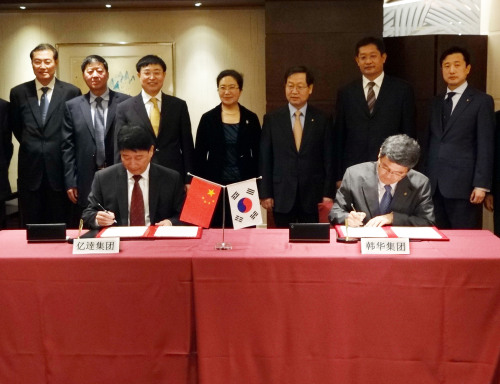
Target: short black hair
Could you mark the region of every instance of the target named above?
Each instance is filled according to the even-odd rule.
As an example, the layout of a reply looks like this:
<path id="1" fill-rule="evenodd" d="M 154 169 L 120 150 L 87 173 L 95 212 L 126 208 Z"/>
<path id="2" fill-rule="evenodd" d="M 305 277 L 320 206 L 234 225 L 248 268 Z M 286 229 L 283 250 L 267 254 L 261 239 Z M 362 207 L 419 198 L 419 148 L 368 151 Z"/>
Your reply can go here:
<path id="1" fill-rule="evenodd" d="M 167 68 L 166 64 L 162 58 L 156 55 L 154 55 L 150 54 L 145 56 L 140 59 L 139 60 L 136 65 L 136 69 L 138 73 L 140 72 L 141 68 L 151 65 L 157 64 L 161 66 L 163 70 L 163 72 L 166 72 Z"/>
<path id="2" fill-rule="evenodd" d="M 83 61 L 81 65 L 81 69 L 83 73 L 88 65 L 92 63 L 98 62 L 103 64 L 103 65 L 107 72 L 108 70 L 108 64 L 104 58 L 98 55 L 88 55 Z"/>
<path id="3" fill-rule="evenodd" d="M 443 51 L 440 57 L 440 66 L 442 66 L 442 64 L 446 57 L 452 54 L 458 53 L 462 53 L 463 57 L 467 67 L 470 63 L 471 58 L 470 54 L 465 48 L 457 46 L 453 46 Z"/>
<path id="4" fill-rule="evenodd" d="M 297 66 L 293 66 L 287 69 L 285 73 L 284 79 L 285 85 L 287 82 L 288 78 L 292 75 L 296 73 L 305 73 L 306 75 L 306 82 L 308 86 L 314 84 L 314 76 L 311 70 L 305 66 L 301 65 Z"/>
<path id="5" fill-rule="evenodd" d="M 144 128 L 138 125 L 124 125 L 119 129 L 117 136 L 117 146 L 119 151 L 126 150 L 131 150 L 135 151 L 140 150 L 149 150 L 154 143 L 153 137 L 151 133 Z"/>
<path id="6" fill-rule="evenodd" d="M 356 43 L 355 48 L 355 56 L 358 56 L 360 48 L 371 44 L 375 45 L 382 55 L 386 52 L 385 45 L 382 39 L 373 36 L 369 36 L 363 38 Z"/>
<path id="7" fill-rule="evenodd" d="M 35 52 L 41 51 L 48 50 L 52 51 L 54 60 L 58 60 L 58 52 L 56 48 L 50 44 L 46 43 L 42 43 L 38 45 L 30 52 L 30 59 L 33 60 L 33 56 Z"/>
<path id="8" fill-rule="evenodd" d="M 379 156 L 382 157 L 386 156 L 391 161 L 401 166 L 411 169 L 418 163 L 420 155 L 420 146 L 416 140 L 404 134 L 390 136 L 386 138 L 381 147 Z"/>
<path id="9" fill-rule="evenodd" d="M 237 83 L 240 90 L 244 89 L 243 88 L 243 75 L 235 70 L 231 69 L 226 69 L 219 73 L 217 77 L 217 87 L 218 87 L 221 80 L 223 78 L 227 76 L 233 77 L 234 79 Z"/>

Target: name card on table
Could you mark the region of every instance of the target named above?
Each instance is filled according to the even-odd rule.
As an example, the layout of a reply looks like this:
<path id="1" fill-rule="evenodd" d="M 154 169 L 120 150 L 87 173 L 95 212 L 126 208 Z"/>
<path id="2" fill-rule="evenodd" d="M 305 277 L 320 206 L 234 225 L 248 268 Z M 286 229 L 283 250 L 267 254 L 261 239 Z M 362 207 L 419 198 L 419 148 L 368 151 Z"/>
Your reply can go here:
<path id="1" fill-rule="evenodd" d="M 104 254 L 119 253 L 120 238 L 116 237 L 117 238 L 86 238 L 74 239 L 73 244 L 73 254 Z"/>
<path id="2" fill-rule="evenodd" d="M 410 254 L 409 238 L 361 238 L 361 254 L 397 254 Z"/>

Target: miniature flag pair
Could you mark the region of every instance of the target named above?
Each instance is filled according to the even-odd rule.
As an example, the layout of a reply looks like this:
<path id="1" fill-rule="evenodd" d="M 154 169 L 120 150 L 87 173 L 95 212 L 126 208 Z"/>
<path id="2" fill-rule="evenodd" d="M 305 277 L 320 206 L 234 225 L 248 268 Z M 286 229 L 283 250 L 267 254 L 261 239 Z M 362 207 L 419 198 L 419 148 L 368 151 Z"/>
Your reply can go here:
<path id="1" fill-rule="evenodd" d="M 224 186 L 194 176 L 192 180 L 180 218 L 179 220 L 208 228 L 209 226 L 222 188 L 226 188 L 229 199 L 234 230 L 263 223 L 260 207 L 259 197 L 255 178 Z"/>

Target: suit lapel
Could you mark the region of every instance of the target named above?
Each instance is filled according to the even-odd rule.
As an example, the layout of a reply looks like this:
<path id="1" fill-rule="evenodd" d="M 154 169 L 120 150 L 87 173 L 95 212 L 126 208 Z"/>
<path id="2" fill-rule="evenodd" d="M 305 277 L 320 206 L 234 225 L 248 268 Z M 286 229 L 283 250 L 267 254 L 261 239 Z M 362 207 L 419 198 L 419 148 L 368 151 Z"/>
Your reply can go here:
<path id="1" fill-rule="evenodd" d="M 139 95 L 134 98 L 134 103 L 133 107 L 140 120 L 145 122 L 151 133 L 154 137 L 154 132 L 148 115 L 143 101 L 142 94 L 141 92 Z M 160 120 L 160 124 L 161 126 L 161 122 Z"/>
<path id="2" fill-rule="evenodd" d="M 86 123 L 88 129 L 91 135 L 95 142 L 95 133 L 92 118 L 90 100 L 90 93 L 87 93 L 81 100 L 80 106 L 82 114 L 83 117 Z"/>
<path id="3" fill-rule="evenodd" d="M 109 99 L 107 112 L 105 137 L 107 135 L 109 130 L 113 123 L 116 112 L 116 107 L 118 103 L 114 100 L 116 96 L 115 92 L 111 90 L 109 92 Z"/>
<path id="4" fill-rule="evenodd" d="M 45 125 L 49 121 L 51 116 L 54 112 L 56 108 L 63 100 L 62 95 L 63 91 L 61 83 L 60 83 L 56 78 L 54 87 L 50 101 L 49 106 L 47 113 L 47 115 L 45 121 Z"/>
<path id="5" fill-rule="evenodd" d="M 451 115 L 449 120 L 444 128 L 445 134 L 455 122 L 466 109 L 470 104 L 473 99 L 473 92 L 470 92 L 470 88 L 467 87 L 460 98 Z"/>
<path id="6" fill-rule="evenodd" d="M 159 178 L 157 175 L 156 169 L 153 164 L 150 164 L 149 177 L 149 212 L 151 225 L 154 225 L 156 221 L 163 219 L 161 218 L 155 218 L 155 207 L 159 207 L 159 191 L 158 182 Z"/>
<path id="7" fill-rule="evenodd" d="M 29 85 L 29 86 L 26 90 L 26 97 L 33 114 L 34 117 L 41 132 L 43 128 L 42 117 L 41 112 L 39 104 L 35 81 L 33 80 Z"/>
<path id="8" fill-rule="evenodd" d="M 119 169 L 116 179 L 116 185 L 118 205 L 120 214 L 120 221 L 119 225 L 124 226 L 128 226 L 128 218 L 129 214 L 128 209 L 128 186 L 127 173 L 125 167 L 122 165 Z"/>
<path id="9" fill-rule="evenodd" d="M 283 109 L 280 119 L 280 123 L 281 137 L 283 138 L 285 145 L 293 149 L 294 152 L 297 153 L 297 150 L 295 144 L 295 140 L 293 134 L 293 127 L 291 123 L 291 118 L 290 111 L 288 105 Z M 301 145 L 302 147 L 302 142 Z"/>
<path id="10" fill-rule="evenodd" d="M 363 183 L 361 187 L 364 200 L 369 212 L 369 216 L 372 218 L 378 214 L 379 209 L 378 186 L 378 178 L 376 170 L 377 165 L 376 161 L 370 164 L 372 167 L 365 177 L 365 183 Z"/>
<path id="11" fill-rule="evenodd" d="M 357 82 L 357 86 L 355 88 L 355 97 L 358 99 L 359 105 L 362 105 L 362 109 L 366 116 L 370 116 L 370 112 L 368 106 L 363 86 L 363 82 L 362 78 Z M 375 106 L 376 108 L 377 101 L 375 102 Z"/>
<path id="12" fill-rule="evenodd" d="M 408 199 L 412 194 L 413 189 L 411 187 L 408 177 L 406 177 L 399 181 L 396 188 L 392 202 L 392 206 L 393 210 L 398 211 L 404 211 L 409 206 Z"/>
<path id="13" fill-rule="evenodd" d="M 315 132 L 316 121 L 317 115 L 313 109 L 309 105 L 306 111 L 306 115 L 304 120 L 304 124 L 300 148 L 301 152 L 307 145 L 311 140 Z M 293 130 L 292 132 L 292 139 L 293 137 Z"/>

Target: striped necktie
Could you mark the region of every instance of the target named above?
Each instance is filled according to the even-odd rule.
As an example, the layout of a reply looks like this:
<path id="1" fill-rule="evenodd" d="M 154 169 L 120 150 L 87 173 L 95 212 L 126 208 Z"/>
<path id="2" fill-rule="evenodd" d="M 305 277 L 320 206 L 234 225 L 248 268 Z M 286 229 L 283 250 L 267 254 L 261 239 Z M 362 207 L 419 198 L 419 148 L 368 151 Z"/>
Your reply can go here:
<path id="1" fill-rule="evenodd" d="M 373 112 L 374 107 L 376 100 L 375 93 L 373 88 L 375 85 L 375 83 L 373 82 L 369 82 L 368 85 L 367 102 L 370 113 L 371 115 Z"/>

